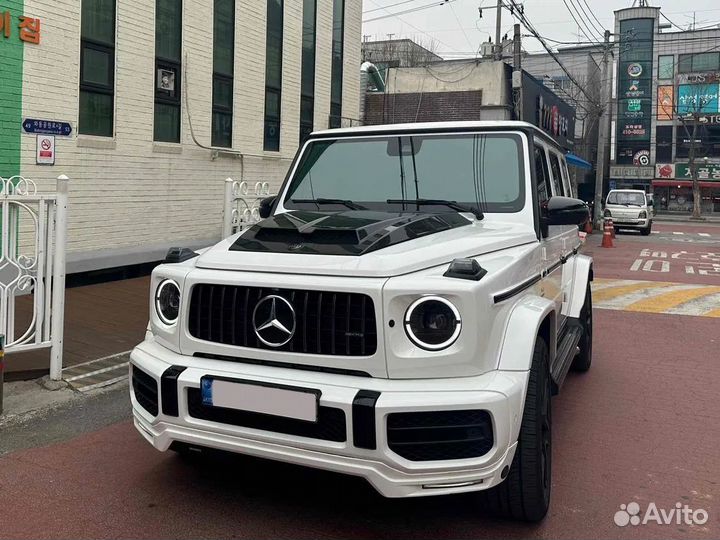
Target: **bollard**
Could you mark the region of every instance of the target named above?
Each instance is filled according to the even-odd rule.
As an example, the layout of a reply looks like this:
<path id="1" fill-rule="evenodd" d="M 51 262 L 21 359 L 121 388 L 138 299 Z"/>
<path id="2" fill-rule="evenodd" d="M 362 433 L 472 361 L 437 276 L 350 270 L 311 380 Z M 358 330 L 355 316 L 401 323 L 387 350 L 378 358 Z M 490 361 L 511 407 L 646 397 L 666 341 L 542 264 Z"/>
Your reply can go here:
<path id="1" fill-rule="evenodd" d="M 4 346 L 5 336 L 0 333 L 0 416 L 3 412 L 3 395 L 4 373 Z"/>

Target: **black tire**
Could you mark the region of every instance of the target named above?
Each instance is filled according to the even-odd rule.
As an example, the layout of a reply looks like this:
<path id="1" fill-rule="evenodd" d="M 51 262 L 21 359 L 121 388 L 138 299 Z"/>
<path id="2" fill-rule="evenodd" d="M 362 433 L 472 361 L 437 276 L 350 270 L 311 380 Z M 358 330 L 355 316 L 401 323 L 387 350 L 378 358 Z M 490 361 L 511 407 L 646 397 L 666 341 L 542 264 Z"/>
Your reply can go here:
<path id="1" fill-rule="evenodd" d="M 647 236 L 651 234 L 651 225 L 649 225 L 645 228 L 641 229 L 641 233 L 643 236 Z"/>
<path id="2" fill-rule="evenodd" d="M 615 234 L 618 234 L 620 232 L 620 228 L 616 226 L 615 225 L 614 230 Z"/>
<path id="3" fill-rule="evenodd" d="M 519 521 L 536 522 L 543 519 L 549 508 L 551 485 L 551 384 L 548 365 L 548 348 L 544 340 L 538 336 L 536 340 L 518 444 L 508 475 L 503 482 L 483 493 L 486 505 L 494 514 Z"/>
<path id="4" fill-rule="evenodd" d="M 592 296 L 590 284 L 588 281 L 584 304 L 580 314 L 580 321 L 583 331 L 583 335 L 578 343 L 579 351 L 575 357 L 571 366 L 572 370 L 581 372 L 585 372 L 589 370 L 592 362 L 592 341 L 593 325 L 592 302 Z"/>

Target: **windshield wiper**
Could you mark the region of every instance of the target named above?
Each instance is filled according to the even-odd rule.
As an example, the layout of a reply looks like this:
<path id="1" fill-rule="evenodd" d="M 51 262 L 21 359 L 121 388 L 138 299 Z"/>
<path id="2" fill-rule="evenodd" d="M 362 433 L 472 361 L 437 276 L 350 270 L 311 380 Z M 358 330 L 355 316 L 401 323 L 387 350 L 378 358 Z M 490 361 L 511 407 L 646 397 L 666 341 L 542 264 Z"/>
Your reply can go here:
<path id="1" fill-rule="evenodd" d="M 315 199 L 291 199 L 291 202 L 296 203 L 304 203 L 324 205 L 325 204 L 333 204 L 342 205 L 352 210 L 367 210 L 367 208 L 361 205 L 357 204 L 350 200 L 337 199 L 333 198 L 317 198 Z"/>
<path id="2" fill-rule="evenodd" d="M 477 219 L 481 220 L 484 218 L 484 214 L 479 210 L 470 206 L 459 203 L 455 201 L 436 199 L 389 199 L 385 201 L 388 204 L 414 204 L 419 206 L 430 205 L 441 205 L 450 208 L 459 212 L 468 212 L 474 214 Z"/>

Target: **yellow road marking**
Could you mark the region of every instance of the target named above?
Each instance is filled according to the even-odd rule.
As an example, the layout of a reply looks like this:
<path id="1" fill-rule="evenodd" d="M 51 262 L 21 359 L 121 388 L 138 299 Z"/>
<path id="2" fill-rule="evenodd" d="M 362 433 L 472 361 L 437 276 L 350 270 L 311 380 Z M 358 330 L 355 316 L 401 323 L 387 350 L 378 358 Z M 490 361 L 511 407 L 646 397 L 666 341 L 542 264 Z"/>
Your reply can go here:
<path id="1" fill-rule="evenodd" d="M 632 303 L 623 309 L 627 311 L 661 313 L 668 309 L 672 308 L 697 298 L 720 292 L 720 287 L 712 286 L 699 286 L 698 288 L 675 291 L 662 294 Z"/>
<path id="2" fill-rule="evenodd" d="M 648 289 L 672 286 L 672 283 L 662 282 L 646 282 L 641 281 L 632 284 L 617 286 L 610 286 L 593 292 L 593 300 L 599 302 L 605 301 L 622 296 L 629 293 L 633 293 L 644 289 Z"/>
<path id="3" fill-rule="evenodd" d="M 702 316 L 707 317 L 713 317 L 720 318 L 720 308 L 718 308 L 702 314 Z"/>

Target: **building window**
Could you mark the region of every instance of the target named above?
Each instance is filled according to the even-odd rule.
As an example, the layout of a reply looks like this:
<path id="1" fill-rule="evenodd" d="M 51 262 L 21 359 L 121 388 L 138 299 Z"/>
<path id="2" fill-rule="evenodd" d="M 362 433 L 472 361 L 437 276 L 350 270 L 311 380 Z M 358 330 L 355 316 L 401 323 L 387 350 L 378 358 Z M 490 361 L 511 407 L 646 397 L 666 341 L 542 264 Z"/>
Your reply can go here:
<path id="1" fill-rule="evenodd" d="M 154 125 L 154 140 L 165 142 L 180 142 L 181 103 L 181 60 L 182 38 L 182 0 L 156 0 L 155 43 L 155 102 Z"/>
<path id="2" fill-rule="evenodd" d="M 301 75 L 300 127 L 300 143 L 302 144 L 313 130 L 314 126 L 314 101 L 315 79 L 316 47 L 316 22 L 317 0 L 303 0 L 303 21 Z"/>
<path id="3" fill-rule="evenodd" d="M 113 137 L 114 111 L 114 80 L 116 9 L 115 0 L 82 0 L 80 88 L 78 132 L 84 134 L 109 137 Z"/>
<path id="4" fill-rule="evenodd" d="M 333 5 L 333 23 L 332 46 L 331 85 L 331 94 L 330 119 L 329 126 L 332 128 L 341 126 L 342 116 L 343 71 L 344 49 L 344 24 L 345 0 L 334 0 Z"/>
<path id="5" fill-rule="evenodd" d="M 280 136 L 282 76 L 283 34 L 283 0 L 268 0 L 267 9 L 266 50 L 265 112 L 264 139 L 264 151 L 280 151 Z"/>
<path id="6" fill-rule="evenodd" d="M 234 54 L 234 34 L 235 0 L 214 0 L 214 31 L 213 54 L 213 85 L 212 108 L 212 146 L 232 148 L 233 98 Z"/>
<path id="7" fill-rule="evenodd" d="M 683 54 L 679 55 L 678 68 L 678 73 L 702 72 L 715 71 L 720 69 L 720 52 L 707 52 L 703 53 Z"/>
<path id="8" fill-rule="evenodd" d="M 656 163 L 672 163 L 672 150 L 673 130 L 673 126 L 657 126 L 656 131 Z"/>
<path id="9" fill-rule="evenodd" d="M 672 79 L 674 76 L 674 55 L 664 55 L 658 57 L 658 79 L 664 80 L 665 79 Z"/>

